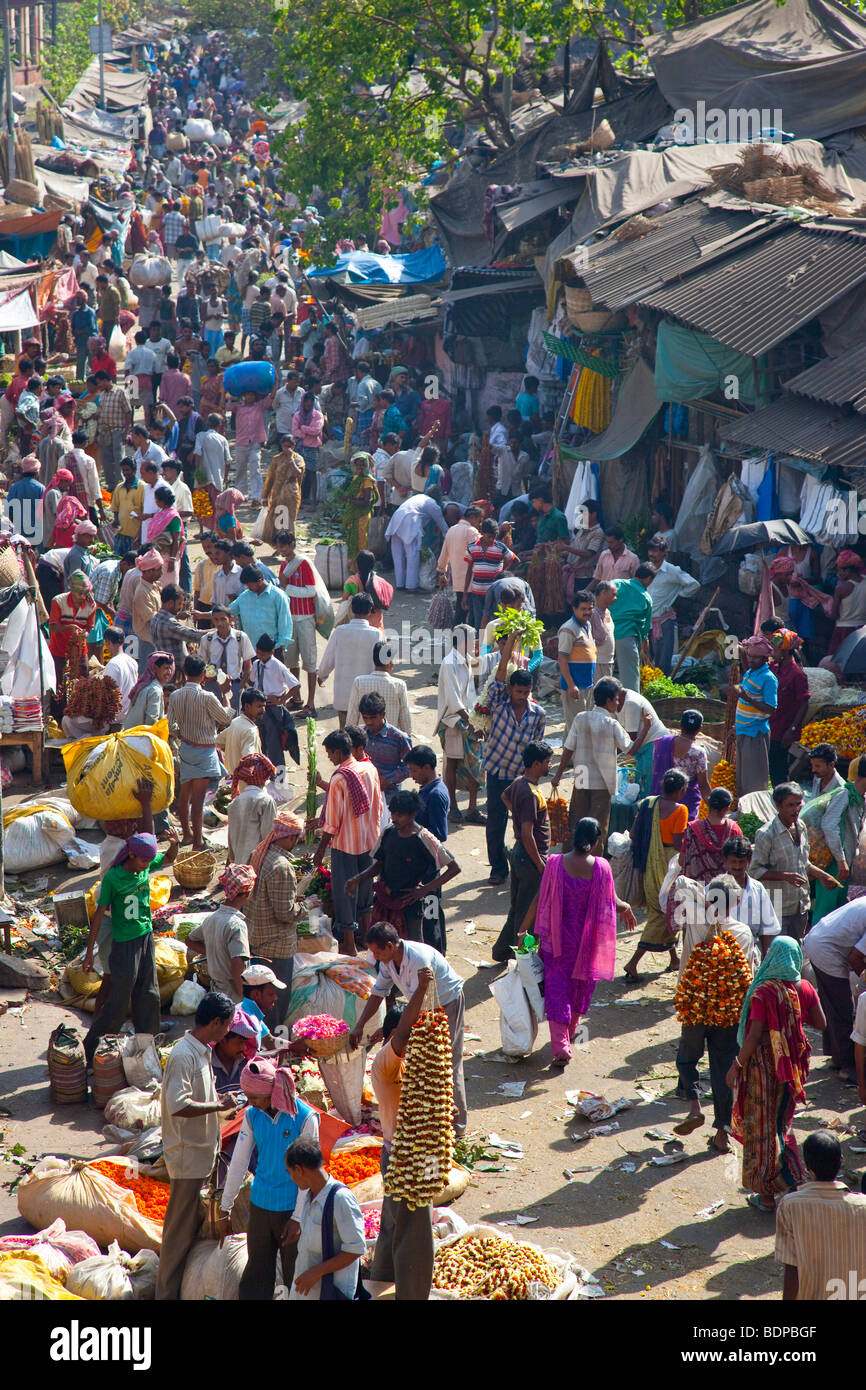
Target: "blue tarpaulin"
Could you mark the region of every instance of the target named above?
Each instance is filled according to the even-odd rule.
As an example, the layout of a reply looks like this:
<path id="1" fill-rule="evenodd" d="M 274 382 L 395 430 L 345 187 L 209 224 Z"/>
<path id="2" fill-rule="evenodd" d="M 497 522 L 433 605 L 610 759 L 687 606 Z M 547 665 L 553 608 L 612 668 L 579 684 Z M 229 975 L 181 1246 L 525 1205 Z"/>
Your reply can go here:
<path id="1" fill-rule="evenodd" d="M 371 283 L 414 284 L 437 280 L 443 277 L 447 268 L 445 259 L 438 245 L 423 250 L 406 254 L 385 255 L 356 251 L 340 255 L 334 267 L 312 269 L 306 272 L 307 277 L 346 277 L 347 283 Z"/>
<path id="2" fill-rule="evenodd" d="M 756 392 L 753 359 L 725 346 L 707 335 L 668 321 L 661 321 L 658 327 L 655 366 L 655 389 L 659 401 L 685 403 L 723 391 L 730 385 L 737 392 L 733 398 L 753 406 L 767 403 Z"/>

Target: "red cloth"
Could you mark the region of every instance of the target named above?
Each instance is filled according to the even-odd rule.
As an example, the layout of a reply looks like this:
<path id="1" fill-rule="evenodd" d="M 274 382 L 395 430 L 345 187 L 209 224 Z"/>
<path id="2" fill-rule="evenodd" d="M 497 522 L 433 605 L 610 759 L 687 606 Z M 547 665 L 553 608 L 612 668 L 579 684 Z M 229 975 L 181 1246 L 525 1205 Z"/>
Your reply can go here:
<path id="1" fill-rule="evenodd" d="M 308 561 L 302 560 L 287 581 L 285 588 L 286 595 L 289 599 L 292 617 L 315 616 L 315 598 L 311 596 L 303 596 L 295 597 L 292 591 L 293 587 L 298 588 L 306 588 L 315 585 L 315 577 L 312 567 Z M 280 568 L 280 578 L 281 584 L 284 570 L 292 562 L 286 561 Z"/>
<path id="2" fill-rule="evenodd" d="M 808 700 L 810 693 L 808 679 L 800 666 L 793 660 L 781 665 L 776 662 L 771 662 L 771 669 L 778 679 L 777 706 L 769 721 L 771 740 L 778 742 L 782 739 L 783 734 L 792 727 L 795 715 L 803 702 Z"/>

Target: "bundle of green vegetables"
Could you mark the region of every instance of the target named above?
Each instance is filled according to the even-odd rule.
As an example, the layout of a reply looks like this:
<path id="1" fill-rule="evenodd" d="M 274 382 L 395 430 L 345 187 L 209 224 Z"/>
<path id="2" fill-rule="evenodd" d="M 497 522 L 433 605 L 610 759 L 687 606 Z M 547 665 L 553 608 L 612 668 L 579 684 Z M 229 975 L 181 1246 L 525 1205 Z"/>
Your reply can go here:
<path id="1" fill-rule="evenodd" d="M 494 613 L 496 640 L 516 634 L 518 638 L 515 649 L 527 654 L 536 650 L 541 646 L 544 624 L 525 609 L 499 608 Z"/>
<path id="2" fill-rule="evenodd" d="M 681 684 L 665 676 L 651 681 L 643 690 L 643 695 L 652 702 L 659 699 L 687 697 L 692 698 L 703 698 L 706 694 L 695 684 L 690 682 Z"/>
<path id="3" fill-rule="evenodd" d="M 765 823 L 764 819 L 754 812 L 746 812 L 738 815 L 738 823 L 744 836 L 752 842 L 754 842 L 757 831 L 761 829 Z"/>

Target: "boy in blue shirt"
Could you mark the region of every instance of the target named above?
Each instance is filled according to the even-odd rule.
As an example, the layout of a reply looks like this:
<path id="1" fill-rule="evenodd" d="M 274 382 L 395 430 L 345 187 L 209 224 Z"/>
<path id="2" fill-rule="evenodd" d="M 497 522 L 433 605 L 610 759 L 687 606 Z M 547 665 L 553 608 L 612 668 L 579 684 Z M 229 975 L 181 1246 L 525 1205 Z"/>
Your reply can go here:
<path id="1" fill-rule="evenodd" d="M 767 791 L 769 786 L 769 752 L 770 732 L 769 719 L 777 707 L 778 681 L 768 665 L 774 651 L 771 644 L 765 637 L 758 635 L 739 642 L 743 671 L 741 682 L 733 687 L 737 700 L 735 716 L 736 750 L 736 785 L 738 798 L 751 791 Z"/>

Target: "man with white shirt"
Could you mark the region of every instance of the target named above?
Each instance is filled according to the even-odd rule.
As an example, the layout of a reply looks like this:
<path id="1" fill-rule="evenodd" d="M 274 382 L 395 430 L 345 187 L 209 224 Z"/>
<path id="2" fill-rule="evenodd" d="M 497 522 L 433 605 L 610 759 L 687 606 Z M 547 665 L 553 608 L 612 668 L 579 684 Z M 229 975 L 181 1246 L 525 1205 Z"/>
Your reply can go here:
<path id="1" fill-rule="evenodd" d="M 754 956 L 756 963 L 765 955 L 774 937 L 781 933 L 781 927 L 770 894 L 763 884 L 749 875 L 748 870 L 752 855 L 752 847 L 745 835 L 737 835 L 724 842 L 723 848 L 726 873 L 735 879 L 741 888 L 741 893 L 735 909 L 732 914 L 736 920 L 750 927 L 754 941 Z"/>
<path id="2" fill-rule="evenodd" d="M 506 497 L 512 493 L 511 480 L 512 468 L 508 456 L 508 431 L 502 421 L 502 408 L 496 404 L 487 409 L 488 435 L 489 446 L 493 454 L 494 472 L 497 482 L 497 490 L 500 495 Z M 520 489 L 518 484 L 518 495 Z"/>
<path id="3" fill-rule="evenodd" d="M 91 261 L 90 254 L 86 249 L 82 249 L 73 266 L 79 284 L 87 287 L 91 292 L 95 293 L 98 270 L 95 264 Z"/>
<path id="4" fill-rule="evenodd" d="M 428 495 L 419 493 L 409 497 L 399 506 L 389 522 L 385 534 L 391 545 L 395 571 L 395 586 L 408 592 L 419 592 L 418 588 L 423 529 L 426 522 L 432 522 L 445 537 L 449 529 L 439 505 Z"/>
<path id="5" fill-rule="evenodd" d="M 469 506 L 462 518 L 452 510 L 456 504 L 445 504 L 443 514 L 449 523 L 449 528 L 444 540 L 437 564 L 437 569 L 443 588 L 447 582 L 447 573 L 450 566 L 452 588 L 455 596 L 455 621 L 462 621 L 469 616 L 464 606 L 466 582 L 469 562 L 466 557 L 467 546 L 479 539 L 480 533 L 477 528 L 483 518 L 482 509 L 476 506 Z"/>
<path id="6" fill-rule="evenodd" d="M 104 675 L 110 677 L 121 692 L 121 706 L 117 721 L 122 720 L 129 708 L 129 695 L 139 676 L 137 661 L 124 650 L 125 635 L 120 628 L 110 627 L 105 633 L 103 641 L 111 656 L 104 666 Z"/>
<path id="7" fill-rule="evenodd" d="M 412 472 L 421 451 L 417 448 L 401 449 L 399 436 L 395 433 L 388 433 L 381 439 L 381 447 L 388 457 L 388 461 L 381 470 L 381 480 L 385 484 L 388 504 L 393 507 L 397 507 L 412 494 L 413 488 Z"/>
<path id="8" fill-rule="evenodd" d="M 371 374 L 369 361 L 361 357 L 355 362 L 354 377 L 349 380 L 347 391 L 349 401 L 353 408 L 352 413 L 356 419 L 356 437 L 359 441 L 363 432 L 369 429 L 372 422 L 375 398 L 381 389 L 378 381 Z"/>
<path id="9" fill-rule="evenodd" d="M 146 422 L 150 418 L 154 402 L 152 379 L 156 366 L 156 358 L 148 343 L 146 333 L 141 329 L 136 335 L 136 345 L 126 357 L 124 367 L 127 382 L 132 376 L 136 377 L 138 389 L 138 401 L 144 413 Z"/>
<path id="10" fill-rule="evenodd" d="M 409 1001 L 418 987 L 418 972 L 425 967 L 433 972 L 436 997 L 448 1020 L 452 1054 L 453 1097 L 456 1113 L 454 1125 L 455 1136 L 460 1137 L 465 1131 L 467 1120 L 467 1105 L 463 1066 L 464 1022 L 465 1009 L 462 979 L 439 951 L 429 945 L 401 939 L 395 926 L 382 922 L 369 927 L 366 945 L 380 968 L 372 992 L 349 1038 L 351 1049 L 357 1049 L 365 1026 L 394 986 Z"/>
<path id="11" fill-rule="evenodd" d="M 219 492 L 225 490 L 231 458 L 231 450 L 225 435 L 221 432 L 222 424 L 221 418 L 216 412 L 207 416 L 205 423 L 206 427 L 195 436 L 192 452 L 197 465 L 204 474 L 204 483 L 213 487 Z"/>
<path id="12" fill-rule="evenodd" d="M 606 678 L 612 675 L 615 655 L 615 629 L 609 610 L 616 597 L 616 587 L 609 581 L 602 581 L 595 592 L 595 604 L 590 619 L 591 632 L 596 645 L 596 680 Z"/>
<path id="13" fill-rule="evenodd" d="M 146 457 L 140 464 L 139 475 L 144 487 L 144 497 L 142 505 L 142 537 L 146 538 L 147 528 L 147 521 L 159 510 L 155 495 L 157 487 L 169 485 L 162 479 L 160 464 Z"/>
<path id="14" fill-rule="evenodd" d="M 671 667 L 676 629 L 676 613 L 674 605 L 679 598 L 694 595 L 701 587 L 699 581 L 667 559 L 668 543 L 661 535 L 654 535 L 648 543 L 649 564 L 657 571 L 647 591 L 652 603 L 651 653 L 655 664 L 668 676 Z"/>
<path id="15" fill-rule="evenodd" d="M 826 1027 L 823 1037 L 824 1052 L 831 1056 L 833 1067 L 840 1072 L 842 1080 L 850 1084 L 856 1083 L 854 1054 L 851 1036 L 854 1020 L 853 1000 L 849 977 L 850 972 L 860 975 L 866 967 L 866 898 L 858 898 L 846 903 L 825 917 L 811 928 L 802 941 L 803 952 L 812 964 L 821 1005 L 826 1017 Z"/>
<path id="16" fill-rule="evenodd" d="M 221 539 L 213 543 L 214 558 L 219 567 L 214 574 L 212 584 L 212 604 L 227 607 L 240 594 L 242 586 L 241 577 L 241 566 L 237 564 L 234 558 L 232 542 Z"/>
<path id="17" fill-rule="evenodd" d="M 218 736 L 217 745 L 222 749 L 222 757 L 228 772 L 232 774 L 243 757 L 262 752 L 260 725 L 266 708 L 264 696 L 260 690 L 250 688 L 242 691 L 240 713 Z"/>
<path id="18" fill-rule="evenodd" d="M 373 693 L 381 695 L 385 702 L 385 721 L 411 738 L 412 734 L 408 692 L 405 680 L 393 677 L 393 660 L 388 643 L 379 641 L 373 649 L 374 670 L 372 674 L 356 676 L 352 684 L 346 718 L 347 725 L 356 726 L 361 723 L 359 705 L 364 696 Z"/>
<path id="19" fill-rule="evenodd" d="M 352 617 L 350 621 L 335 628 L 328 641 L 319 666 L 318 685 L 324 685 L 329 675 L 334 674 L 333 705 L 338 714 L 339 728 L 345 727 L 351 691 L 356 676 L 373 674 L 374 668 L 373 651 L 381 641 L 381 629 L 370 624 L 368 619 L 373 607 L 371 598 L 365 594 L 356 594 L 351 601 Z"/>
<path id="20" fill-rule="evenodd" d="M 162 326 L 158 320 L 154 320 L 149 327 L 149 336 L 147 345 L 154 354 L 156 361 L 154 371 L 154 395 L 157 397 L 162 376 L 168 369 L 168 356 L 173 353 L 173 343 L 163 335 Z"/>
<path id="21" fill-rule="evenodd" d="M 636 760 L 636 772 L 643 796 L 648 794 L 652 775 L 653 749 L 654 742 L 668 732 L 651 703 L 644 697 L 632 690 L 623 688 L 617 698 L 617 718 L 627 732 L 634 738 L 638 732 L 644 720 L 648 718 L 648 728 Z"/>
<path id="22" fill-rule="evenodd" d="M 301 407 L 304 391 L 300 384 L 300 378 L 297 371 L 291 370 L 286 373 L 285 382 L 274 394 L 273 402 L 275 431 L 279 440 L 286 436 L 291 437 L 293 416 Z M 315 408 L 318 409 L 318 401 Z"/>
<path id="23" fill-rule="evenodd" d="M 226 702 L 226 679 L 229 683 L 230 703 L 233 710 L 237 711 L 242 683 L 248 684 L 255 652 L 252 643 L 246 633 L 231 626 L 231 617 L 227 605 L 217 604 L 209 611 L 214 627 L 204 632 L 199 645 L 199 654 L 202 660 L 216 668 L 217 679 L 206 679 L 205 688 Z"/>

